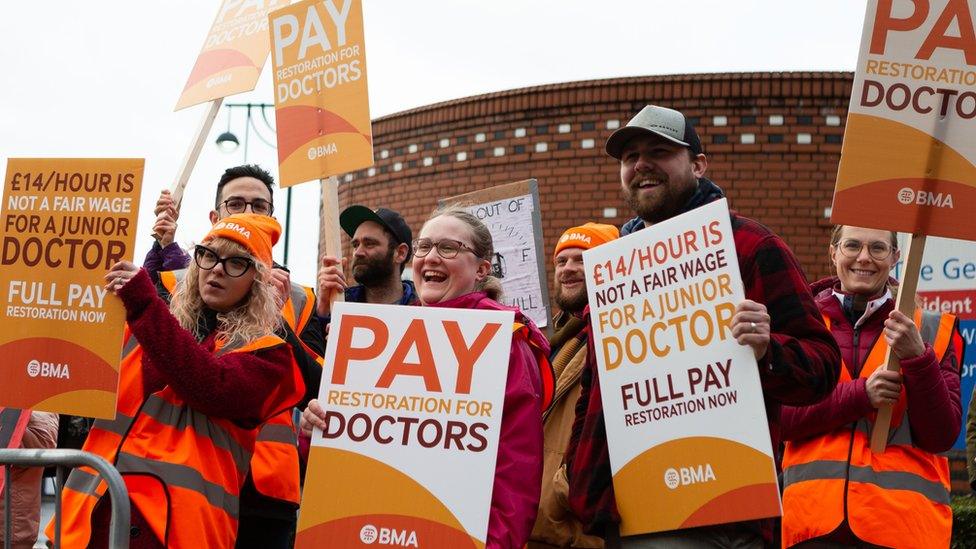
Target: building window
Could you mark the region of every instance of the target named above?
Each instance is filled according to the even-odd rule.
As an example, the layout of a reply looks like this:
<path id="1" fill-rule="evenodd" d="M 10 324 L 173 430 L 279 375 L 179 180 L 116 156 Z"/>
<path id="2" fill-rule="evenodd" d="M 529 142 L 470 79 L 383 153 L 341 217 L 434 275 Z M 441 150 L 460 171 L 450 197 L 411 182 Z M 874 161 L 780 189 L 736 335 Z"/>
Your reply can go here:
<path id="1" fill-rule="evenodd" d="M 497 157 L 504 156 L 505 152 L 505 148 L 503 147 L 495 147 L 493 151 L 494 156 Z"/>
<path id="2" fill-rule="evenodd" d="M 775 144 L 782 143 L 783 141 L 783 135 L 781 134 L 770 134 L 768 137 L 769 143 L 773 143 Z"/>
<path id="3" fill-rule="evenodd" d="M 570 148 L 570 142 L 568 141 L 561 141 L 557 143 L 557 150 L 566 150 Z"/>
<path id="4" fill-rule="evenodd" d="M 523 145 L 515 145 L 514 148 L 514 153 L 517 154 L 523 154 L 525 151 L 525 146 Z"/>
<path id="5" fill-rule="evenodd" d="M 540 142 L 535 144 L 535 152 L 539 153 L 548 151 L 548 146 L 546 142 Z"/>
<path id="6" fill-rule="evenodd" d="M 526 130 L 523 126 L 523 128 L 516 128 L 514 131 L 514 137 L 519 138 L 525 137 L 526 135 Z"/>
<path id="7" fill-rule="evenodd" d="M 581 127 L 583 131 L 591 131 L 595 130 L 595 123 L 593 122 L 584 122 Z"/>

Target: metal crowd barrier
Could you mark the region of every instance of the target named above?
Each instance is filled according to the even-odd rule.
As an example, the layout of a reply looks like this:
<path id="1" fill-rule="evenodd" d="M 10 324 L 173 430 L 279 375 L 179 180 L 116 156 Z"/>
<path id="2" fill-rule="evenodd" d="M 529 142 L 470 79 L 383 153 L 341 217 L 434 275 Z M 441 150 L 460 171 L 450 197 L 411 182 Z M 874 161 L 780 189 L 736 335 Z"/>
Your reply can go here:
<path id="1" fill-rule="evenodd" d="M 64 485 L 66 468 L 82 466 L 94 468 L 106 482 L 112 505 L 109 540 L 109 549 L 129 549 L 130 505 L 127 489 L 122 478 L 114 466 L 99 456 L 78 450 L 58 449 L 0 449 L 0 465 L 4 467 L 5 529 L 4 549 L 10 549 L 12 528 L 11 511 L 10 466 L 48 467 L 52 466 L 56 468 L 55 519 L 55 530 L 54 548 L 60 548 L 61 516 L 61 492 Z"/>

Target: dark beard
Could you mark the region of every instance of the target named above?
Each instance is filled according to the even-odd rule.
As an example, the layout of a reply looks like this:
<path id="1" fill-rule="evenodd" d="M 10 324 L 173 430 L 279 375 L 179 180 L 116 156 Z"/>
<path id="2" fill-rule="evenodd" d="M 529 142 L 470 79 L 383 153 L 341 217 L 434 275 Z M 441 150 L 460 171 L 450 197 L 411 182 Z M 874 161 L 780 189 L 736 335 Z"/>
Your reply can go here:
<path id="1" fill-rule="evenodd" d="M 366 287 L 371 287 L 386 283 L 392 276 L 397 266 L 394 265 L 393 258 L 395 251 L 394 247 L 390 246 L 385 257 L 375 259 L 367 257 L 361 260 L 356 258 L 352 270 L 354 279 L 360 284 Z"/>
<path id="2" fill-rule="evenodd" d="M 585 308 L 588 299 L 585 291 L 573 296 L 567 295 L 560 287 L 556 289 L 556 294 L 554 300 L 561 311 L 571 313 L 580 312 Z"/>
<path id="3" fill-rule="evenodd" d="M 659 201 L 647 204 L 641 202 L 637 190 L 632 188 L 622 191 L 625 199 L 633 211 L 646 223 L 653 224 L 667 220 L 681 213 L 694 194 L 697 188 L 697 179 L 694 182 L 679 190 L 673 187 L 673 180 L 665 184 L 670 186 L 668 193 Z M 676 195 L 677 191 L 681 193 Z"/>

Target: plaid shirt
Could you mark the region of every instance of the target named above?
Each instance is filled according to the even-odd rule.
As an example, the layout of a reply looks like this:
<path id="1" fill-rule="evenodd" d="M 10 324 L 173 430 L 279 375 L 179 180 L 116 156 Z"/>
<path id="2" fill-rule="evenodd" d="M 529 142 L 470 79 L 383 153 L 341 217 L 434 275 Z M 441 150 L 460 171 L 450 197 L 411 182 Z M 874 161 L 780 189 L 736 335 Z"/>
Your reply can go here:
<path id="1" fill-rule="evenodd" d="M 824 325 L 801 268 L 785 242 L 762 224 L 732 212 L 731 217 L 734 238 L 746 298 L 766 305 L 771 321 L 771 336 L 768 351 L 758 362 L 772 444 L 778 467 L 780 440 L 779 418 L 781 405 L 805 405 L 820 401 L 833 390 L 839 375 L 840 355 L 836 343 Z M 567 456 L 570 507 L 592 534 L 605 535 L 607 526 L 621 521 L 615 503 L 600 388 L 597 379 L 596 346 L 590 336 L 587 364 L 581 380 L 582 392 L 576 406 L 576 415 Z M 744 528 L 759 530 L 768 541 L 773 537 L 774 520 L 743 523 Z M 640 230 L 644 224 L 631 222 L 624 229 Z M 722 197 L 713 195 L 705 197 L 706 202 Z"/>

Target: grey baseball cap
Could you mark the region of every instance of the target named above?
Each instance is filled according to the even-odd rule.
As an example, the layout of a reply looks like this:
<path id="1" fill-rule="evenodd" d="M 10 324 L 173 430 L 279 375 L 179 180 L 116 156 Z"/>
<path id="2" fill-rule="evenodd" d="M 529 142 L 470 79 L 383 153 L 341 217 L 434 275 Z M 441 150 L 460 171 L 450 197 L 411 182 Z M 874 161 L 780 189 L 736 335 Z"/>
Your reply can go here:
<path id="1" fill-rule="evenodd" d="M 608 139 L 605 148 L 609 155 L 619 160 L 624 147 L 629 140 L 640 135 L 655 135 L 680 145 L 687 147 L 696 154 L 703 153 L 700 139 L 692 125 L 682 113 L 676 110 L 653 105 L 647 105 L 623 127 L 614 131 Z"/>

